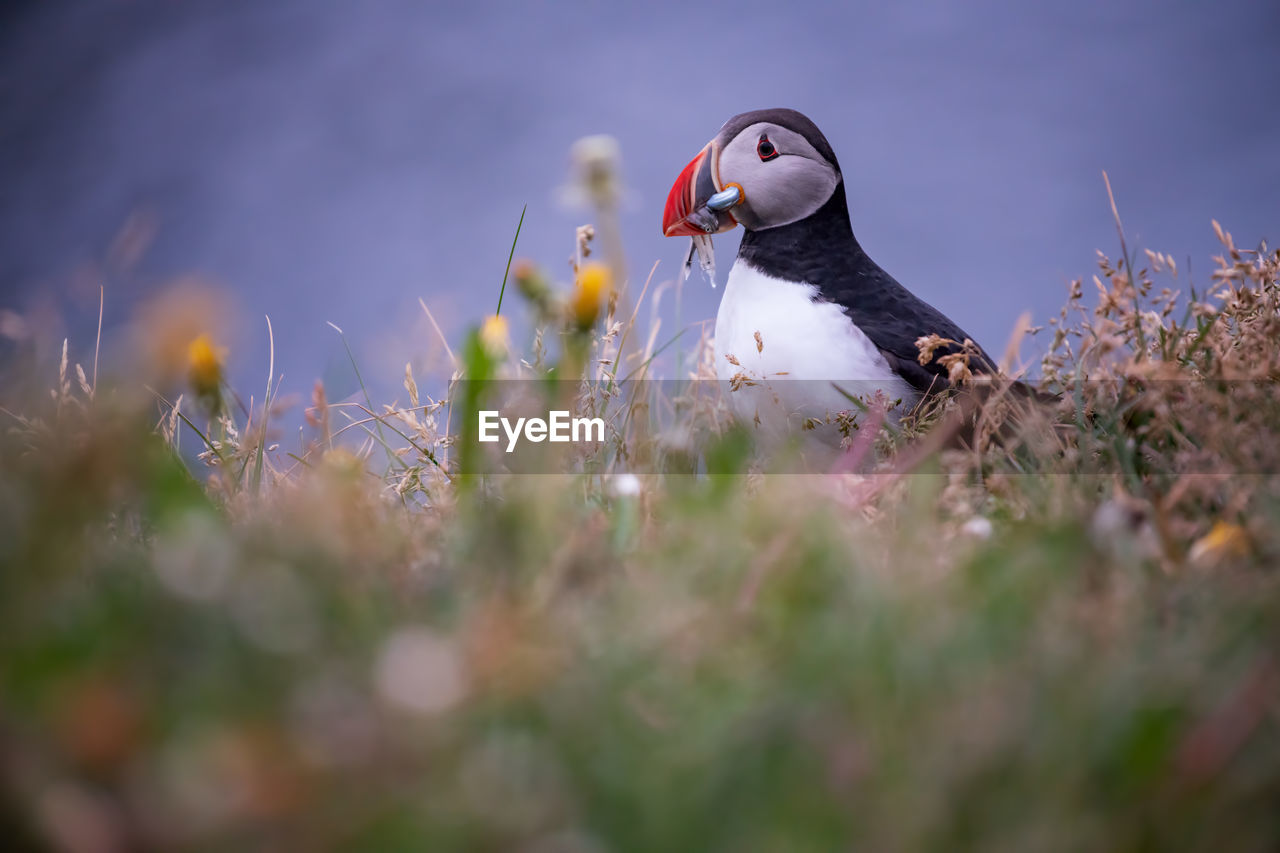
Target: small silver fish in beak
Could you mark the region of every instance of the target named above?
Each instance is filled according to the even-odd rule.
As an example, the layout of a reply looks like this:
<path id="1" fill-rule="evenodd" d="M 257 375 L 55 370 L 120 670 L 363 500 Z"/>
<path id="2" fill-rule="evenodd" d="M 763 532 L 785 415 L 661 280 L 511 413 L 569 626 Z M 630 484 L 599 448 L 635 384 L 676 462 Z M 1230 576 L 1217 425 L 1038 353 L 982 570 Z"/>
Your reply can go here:
<path id="1" fill-rule="evenodd" d="M 699 257 L 700 265 L 710 282 L 712 287 L 716 287 L 714 257 L 711 235 L 730 230 L 738 224 L 731 210 L 745 199 L 742 187 L 734 182 L 723 186 L 718 177 L 719 147 L 713 140 L 682 171 L 669 193 L 664 211 L 663 231 L 666 236 L 691 236 L 691 245 L 682 268 L 681 281 L 688 277 L 695 253 Z"/>
<path id="2" fill-rule="evenodd" d="M 701 268 L 706 276 L 712 288 L 716 288 L 714 250 L 711 237 L 705 234 L 700 235 L 692 235 L 689 250 L 681 269 L 680 282 L 683 283 L 688 277 L 691 270 L 694 256 L 698 256 Z"/>
<path id="3" fill-rule="evenodd" d="M 664 209 L 663 232 L 665 236 L 689 236 L 719 233 L 730 230 L 739 224 L 730 210 L 744 201 L 744 192 L 738 183 L 722 184 L 719 178 L 719 144 L 713 141 L 707 145 L 681 172 L 670 190 Z"/>

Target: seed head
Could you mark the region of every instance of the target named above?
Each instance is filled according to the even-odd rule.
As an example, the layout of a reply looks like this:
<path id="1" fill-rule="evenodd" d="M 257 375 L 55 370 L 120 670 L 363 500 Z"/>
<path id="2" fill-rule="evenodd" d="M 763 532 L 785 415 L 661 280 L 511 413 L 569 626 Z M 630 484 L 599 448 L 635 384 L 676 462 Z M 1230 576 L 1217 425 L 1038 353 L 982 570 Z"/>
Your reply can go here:
<path id="1" fill-rule="evenodd" d="M 620 193 L 618 176 L 619 146 L 615 138 L 605 135 L 584 137 L 572 146 L 571 155 L 577 176 L 579 191 L 598 207 L 612 207 L 617 201 Z"/>

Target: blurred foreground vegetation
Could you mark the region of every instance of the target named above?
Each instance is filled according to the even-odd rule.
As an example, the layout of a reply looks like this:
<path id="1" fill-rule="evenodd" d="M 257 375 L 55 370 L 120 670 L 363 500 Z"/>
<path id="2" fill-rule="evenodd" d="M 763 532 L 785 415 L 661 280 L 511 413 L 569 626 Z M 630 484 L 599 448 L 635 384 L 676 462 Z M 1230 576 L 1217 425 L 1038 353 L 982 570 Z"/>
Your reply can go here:
<path id="1" fill-rule="evenodd" d="M 319 387 L 307 411 L 306 448 L 286 456 L 261 402 L 239 410 L 222 380 L 217 344 L 185 327 L 167 347 L 190 402 L 140 394 L 64 362 L 52 396 L 5 402 L 0 449 L 0 834 L 9 849 L 511 849 L 545 851 L 662 850 L 1274 850 L 1280 847 L 1280 441 L 1279 254 L 1237 250 L 1226 233 L 1218 271 L 1204 292 L 1180 291 L 1167 256 L 1100 262 L 1097 308 L 1082 308 L 1083 283 L 1055 323 L 1041 386 L 1062 398 L 1055 408 L 1018 412 L 1006 392 L 984 398 L 963 441 L 930 441 L 950 428 L 947 414 L 850 447 L 875 469 L 813 478 L 754 474 L 744 439 L 711 403 L 687 409 L 708 474 L 625 475 L 625 460 L 665 452 L 639 418 L 614 419 L 607 459 L 592 469 L 570 459 L 562 476 L 480 477 L 444 435 L 445 406 L 475 407 L 479 399 L 426 399 L 407 375 L 409 401 L 343 420 Z M 481 382 L 503 376 L 582 378 L 580 402 L 616 410 L 635 404 L 610 396 L 620 365 L 647 365 L 660 341 L 633 341 L 626 300 L 608 301 L 608 270 L 583 265 L 567 300 L 534 266 L 517 268 L 515 279 L 543 329 L 523 364 L 492 318 L 459 349 L 458 371 Z M 208 470 L 188 468 L 194 439 Z"/>

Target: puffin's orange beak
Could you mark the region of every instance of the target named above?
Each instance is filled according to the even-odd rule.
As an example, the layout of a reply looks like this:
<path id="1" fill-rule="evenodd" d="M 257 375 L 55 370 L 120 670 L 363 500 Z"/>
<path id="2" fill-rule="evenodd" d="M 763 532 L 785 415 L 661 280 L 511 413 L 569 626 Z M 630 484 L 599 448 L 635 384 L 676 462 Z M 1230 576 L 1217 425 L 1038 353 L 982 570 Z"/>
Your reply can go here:
<path id="1" fill-rule="evenodd" d="M 704 236 L 730 230 L 739 223 L 728 210 L 718 212 L 707 208 L 707 202 L 722 189 L 718 174 L 719 146 L 713 140 L 682 171 L 669 192 L 664 211 L 663 230 L 665 236 Z"/>

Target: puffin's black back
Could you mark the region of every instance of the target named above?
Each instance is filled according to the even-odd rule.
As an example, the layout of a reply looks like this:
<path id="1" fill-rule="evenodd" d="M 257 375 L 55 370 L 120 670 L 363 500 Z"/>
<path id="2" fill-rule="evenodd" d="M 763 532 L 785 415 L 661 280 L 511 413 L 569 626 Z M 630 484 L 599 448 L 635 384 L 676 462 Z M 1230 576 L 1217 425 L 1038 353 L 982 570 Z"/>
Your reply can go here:
<path id="1" fill-rule="evenodd" d="M 943 314 L 908 291 L 867 255 L 853 235 L 842 176 L 829 201 L 811 216 L 787 225 L 744 233 L 737 257 L 767 275 L 784 280 L 805 282 L 818 288 L 820 299 L 838 304 L 884 355 L 892 369 L 922 393 L 948 387 L 947 370 L 937 363 L 937 356 L 959 349 L 953 346 L 939 350 L 929 365 L 919 365 L 916 339 L 932 333 L 958 341 L 971 337 Z M 803 134 L 826 157 L 831 147 L 807 118 L 790 110 L 768 110 L 761 113 L 789 113 L 777 118 L 753 118 L 742 127 L 761 120 L 773 121 Z M 980 349 L 982 363 L 969 365 L 976 372 L 994 372 L 994 362 Z M 796 116 L 810 127 L 795 126 Z M 819 140 L 827 150 L 818 147 Z"/>

